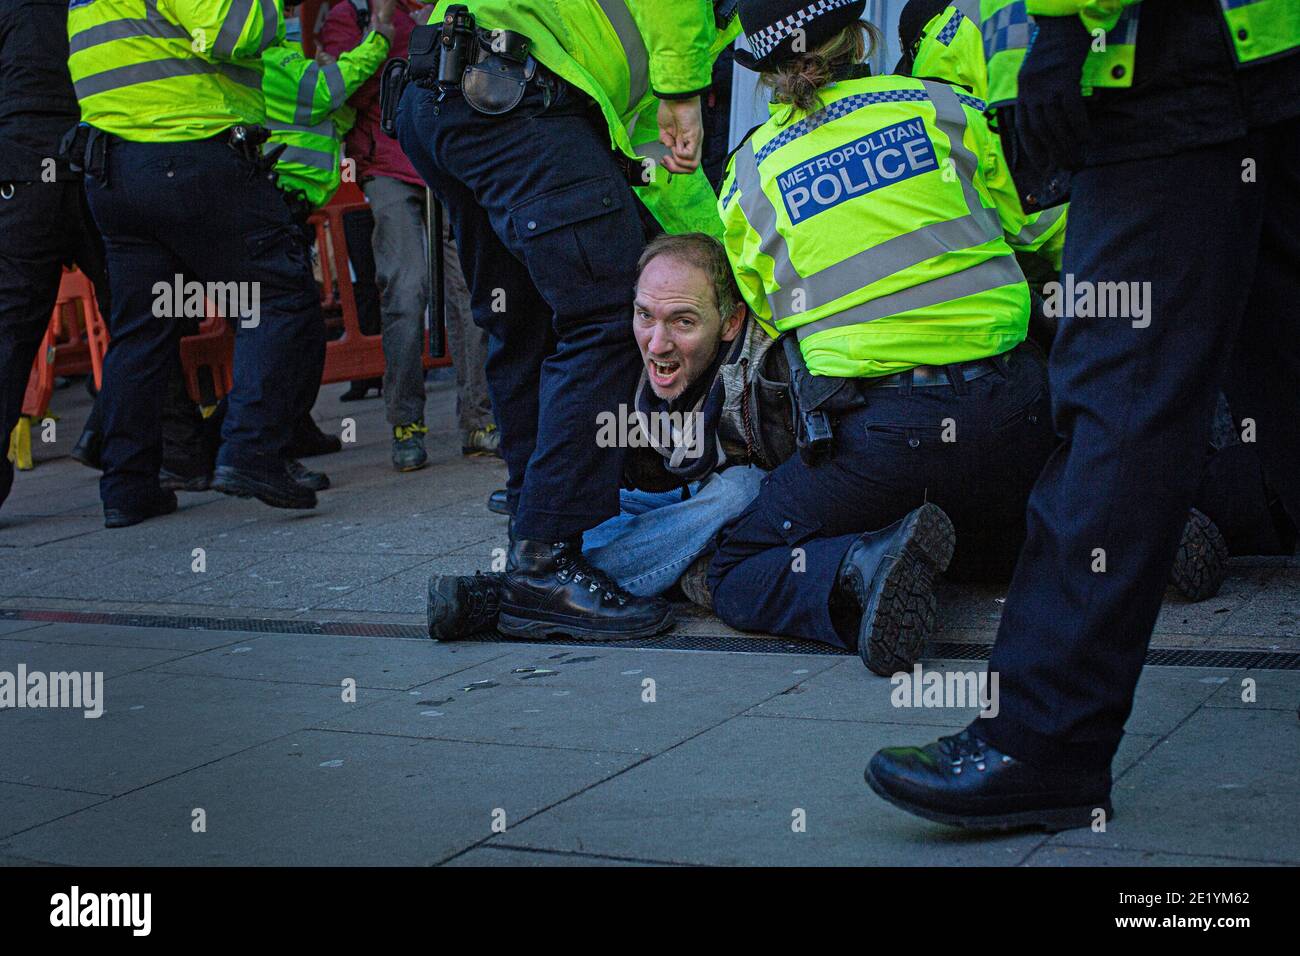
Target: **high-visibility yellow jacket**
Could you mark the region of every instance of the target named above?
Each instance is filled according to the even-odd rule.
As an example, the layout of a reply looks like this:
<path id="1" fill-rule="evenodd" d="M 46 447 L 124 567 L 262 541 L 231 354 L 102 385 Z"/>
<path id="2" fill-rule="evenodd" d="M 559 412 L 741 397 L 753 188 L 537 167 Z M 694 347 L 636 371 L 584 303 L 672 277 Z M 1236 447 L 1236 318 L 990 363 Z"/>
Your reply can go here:
<path id="1" fill-rule="evenodd" d="M 979 0 L 955 0 L 924 26 L 915 54 L 912 76 L 939 80 L 963 87 L 981 99 L 987 99 L 988 72 L 979 24 Z M 1058 272 L 1061 266 L 1068 206 L 1063 204 L 1028 216 L 1022 230 L 1005 238 L 1018 253 L 1037 255 Z M 1002 160 L 985 175 L 991 177 L 1009 175 L 1007 164 Z M 1000 138 L 995 135 L 994 140 L 1000 161 L 1003 155 Z"/>
<path id="2" fill-rule="evenodd" d="M 210 137 L 233 125 L 263 121 L 261 54 L 285 34 L 280 0 L 71 0 L 68 17 L 70 49 L 69 67 L 84 122 L 128 140 L 152 142 L 187 141 Z"/>
<path id="3" fill-rule="evenodd" d="M 355 121 L 355 111 L 346 105 L 349 98 L 387 60 L 390 44 L 386 37 L 372 31 L 358 47 L 339 56 L 335 64 L 321 65 L 305 56 L 301 44 L 287 40 L 273 45 L 263 54 L 263 86 L 267 126 L 273 131 L 267 148 L 282 143 L 286 145 L 275 166 L 279 187 L 289 192 L 302 194 L 313 206 L 324 206 L 340 185 L 340 146 L 342 138 Z"/>
<path id="4" fill-rule="evenodd" d="M 1087 58 L 1081 80 L 1085 94 L 1097 87 L 1131 87 L 1140 20 L 1141 0 L 981 0 L 981 17 L 989 71 L 990 105 L 995 106 L 1015 100 L 1018 74 L 1033 31 L 1031 16 L 1078 16 L 1097 39 Z M 1246 66 L 1300 51 L 1300 4 L 1292 0 L 1218 0 L 1238 66 Z"/>
<path id="5" fill-rule="evenodd" d="M 512 30 L 530 38 L 532 55 L 547 68 L 595 99 L 607 123 L 612 149 L 639 160 L 661 157 L 657 130 L 649 137 L 648 129 L 656 121 L 657 97 L 675 98 L 703 92 L 710 86 L 712 66 L 717 54 L 738 29 L 735 22 L 725 34 L 718 31 L 711 0 L 438 0 L 432 23 L 455 1 L 467 5 L 482 28 Z M 700 171 L 689 177 L 673 176 L 656 163 L 653 185 L 638 189 L 638 195 L 665 228 L 673 232 L 700 230 L 717 233 L 718 225 L 710 210 L 712 192 Z"/>
<path id="6" fill-rule="evenodd" d="M 742 294 L 758 319 L 778 331 L 795 330 L 811 373 L 865 378 L 892 373 L 922 364 L 950 364 L 1003 353 L 1025 339 L 1030 293 L 1005 234 L 1018 234 L 1027 223 L 984 115 L 985 102 L 949 84 L 905 77 L 883 76 L 841 81 L 823 90 L 823 108 L 812 116 L 788 106 L 773 105 L 771 118 L 738 149 L 729 165 L 720 203 L 728 254 Z"/>

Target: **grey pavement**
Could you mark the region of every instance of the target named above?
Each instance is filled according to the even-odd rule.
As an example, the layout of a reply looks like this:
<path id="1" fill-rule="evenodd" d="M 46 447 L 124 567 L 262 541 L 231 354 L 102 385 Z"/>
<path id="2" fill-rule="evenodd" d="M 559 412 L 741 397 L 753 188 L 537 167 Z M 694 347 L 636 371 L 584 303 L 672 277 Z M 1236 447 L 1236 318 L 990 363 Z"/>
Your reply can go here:
<path id="1" fill-rule="evenodd" d="M 431 468 L 406 476 L 389 470 L 381 402 L 340 404 L 341 386 L 326 387 L 315 413 L 327 430 L 352 417 L 358 439 L 340 454 L 311 460 L 334 480 L 316 513 L 285 513 L 214 494 L 183 495 L 179 513 L 122 531 L 103 530 L 93 474 L 67 457 L 89 404 L 79 388 L 57 392 L 58 442 L 36 447 L 37 470 L 21 475 L 0 517 L 0 671 L 102 673 L 103 716 L 88 719 L 76 708 L 0 708 L 0 865 L 263 864 L 516 866 L 765 864 L 1090 866 L 1294 865 L 1300 862 L 1296 799 L 1300 791 L 1300 671 L 1278 663 L 1300 648 L 1300 562 L 1293 558 L 1238 561 L 1219 597 L 1197 605 L 1168 599 L 1154 641 L 1177 666 L 1148 665 L 1116 764 L 1115 814 L 1102 829 L 978 838 L 912 818 L 875 798 L 861 781 L 864 764 L 881 745 L 923 742 L 965 725 L 974 709 L 894 706 L 891 682 L 868 674 L 856 658 L 756 642 L 703 613 L 684 612 L 671 648 L 482 642 L 440 644 L 407 635 L 423 622 L 424 584 L 431 572 L 486 569 L 505 542 L 505 520 L 485 512 L 484 499 L 504 478 L 499 461 L 461 458 L 447 384 L 430 389 Z M 942 640 L 947 646 L 991 644 L 1001 610 L 1000 589 L 944 586 Z M 928 671 L 981 671 L 978 660 L 927 659 Z"/>

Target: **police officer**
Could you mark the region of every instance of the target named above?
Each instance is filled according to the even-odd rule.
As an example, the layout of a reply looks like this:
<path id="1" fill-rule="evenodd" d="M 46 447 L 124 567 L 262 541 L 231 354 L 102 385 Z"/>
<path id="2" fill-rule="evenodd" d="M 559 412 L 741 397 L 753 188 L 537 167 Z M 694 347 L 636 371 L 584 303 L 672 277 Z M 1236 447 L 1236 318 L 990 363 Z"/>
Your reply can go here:
<path id="1" fill-rule="evenodd" d="M 252 496 L 276 507 L 311 508 L 316 495 L 290 478 L 283 460 L 311 342 L 323 335 L 318 296 L 287 208 L 257 155 L 255 126 L 264 118 L 261 54 L 284 34 L 280 5 L 258 0 L 183 0 L 165 5 L 99 0 L 69 8 L 70 69 L 86 133 L 83 158 L 90 206 L 105 238 L 113 301 L 109 322 L 113 342 L 104 367 L 104 474 L 100 483 L 107 527 L 123 527 L 176 509 L 175 496 L 157 486 L 161 449 L 158 414 L 169 354 L 177 347 L 179 294 L 165 290 L 194 283 L 219 284 L 228 305 L 237 297 L 240 307 L 228 319 L 236 328 L 234 380 L 212 487 L 230 495 Z"/>
<path id="2" fill-rule="evenodd" d="M 391 48 L 393 29 L 393 1 L 377 3 L 369 30 L 357 46 L 336 58 L 320 53 L 318 62 L 304 56 L 297 2 L 286 2 L 286 37 L 263 52 L 263 88 L 268 129 L 272 132 L 264 150 L 275 159 L 275 175 L 308 255 L 316 234 L 308 220 L 312 213 L 329 202 L 341 183 L 341 139 L 355 120 L 355 112 L 346 102 L 384 63 Z M 325 338 L 312 338 L 310 355 L 304 355 L 304 373 L 291 445 L 295 452 L 306 455 L 337 451 L 342 445 L 337 437 L 324 435 L 311 417 L 325 364 Z M 327 475 L 306 468 L 292 456 L 286 462 L 291 477 L 318 492 L 330 486 Z"/>
<path id="3" fill-rule="evenodd" d="M 974 574 L 1009 570 L 1022 533 L 1024 499 L 1051 446 L 1042 363 L 1021 345 L 1026 334 L 1030 294 L 1011 244 L 1027 222 L 998 158 L 979 98 L 946 83 L 895 76 L 872 77 L 862 61 L 874 36 L 859 19 L 866 4 L 852 0 L 807 6 L 796 0 L 741 0 L 740 18 L 752 50 L 736 56 L 775 90 L 772 117 L 737 150 L 721 192 L 728 255 L 742 292 L 757 318 L 797 338 L 794 363 L 807 365 L 799 401 L 806 420 L 814 414 L 834 429 L 825 461 L 796 456 L 773 471 L 754 502 L 725 532 L 708 574 L 716 613 L 731 626 L 797 636 L 858 650 L 868 668 L 885 675 L 912 665 L 932 630 L 936 611 L 932 580 L 955 556 L 955 569 Z M 807 453 L 822 444 L 805 424 Z"/>
<path id="4" fill-rule="evenodd" d="M 672 623 L 670 608 L 661 598 L 634 598 L 595 570 L 582 556 L 582 533 L 618 512 L 623 449 L 597 447 L 599 415 L 630 403 L 639 359 L 630 331 L 631 292 L 646 230 L 630 185 L 646 170 L 658 182 L 697 171 L 702 149 L 699 93 L 709 86 L 716 25 L 708 0 L 565 0 L 470 0 L 467 6 L 439 2 L 428 31 L 437 31 L 441 89 L 409 85 L 397 115 L 398 136 L 407 155 L 446 207 L 462 253 L 475 321 L 491 334 L 487 375 L 509 471 L 508 498 L 514 515 L 501 597 L 500 631 L 534 637 L 558 632 L 581 638 L 615 639 L 656 633 Z M 641 164 L 627 131 L 648 110 L 661 130 L 654 163 Z M 419 31 L 412 38 L 412 63 L 435 44 Z"/>
<path id="5" fill-rule="evenodd" d="M 67 4 L 56 0 L 14 0 L 0 7 L 0 71 L 4 86 L 0 101 L 0 506 L 6 499 L 13 483 L 13 467 L 4 451 L 19 417 L 30 371 L 58 295 L 62 264 L 75 262 L 94 284 L 101 309 L 109 309 L 101 241 L 85 202 L 81 178 L 60 154 L 60 142 L 78 120 L 77 104 L 67 69 Z"/>
<path id="6" fill-rule="evenodd" d="M 1150 290 L 1147 315 L 1065 313 L 1051 359 L 1055 427 L 1065 437 L 1036 484 L 1029 508 L 1029 536 L 1012 583 L 989 668 L 1000 675 L 999 711 L 957 734 L 919 747 L 886 748 L 872 757 L 866 780 L 884 799 L 924 817 L 972 828 L 1084 827 L 1111 810 L 1111 762 L 1122 736 L 1183 521 L 1202 471 L 1202 457 L 1187 451 L 1206 446 L 1217 393 L 1225 381 L 1234 415 L 1250 421 L 1267 474 L 1292 519 L 1300 516 L 1300 206 L 1300 179 L 1293 160 L 1300 148 L 1300 21 L 1290 0 L 1220 4 L 1211 0 L 1153 0 L 1119 5 L 1081 0 L 1039 0 L 1028 5 L 985 3 L 998 14 L 984 23 L 985 39 L 1010 50 L 1030 13 L 1038 31 L 1026 57 L 1020 46 L 1015 121 L 1017 138 L 1036 166 L 1072 170 L 1071 218 L 1062 269 L 1080 290 L 1103 282 Z M 990 60 L 990 83 L 1016 96 L 1016 73 L 1001 77 Z M 1093 31 L 1108 31 L 1105 49 L 1093 44 Z"/>

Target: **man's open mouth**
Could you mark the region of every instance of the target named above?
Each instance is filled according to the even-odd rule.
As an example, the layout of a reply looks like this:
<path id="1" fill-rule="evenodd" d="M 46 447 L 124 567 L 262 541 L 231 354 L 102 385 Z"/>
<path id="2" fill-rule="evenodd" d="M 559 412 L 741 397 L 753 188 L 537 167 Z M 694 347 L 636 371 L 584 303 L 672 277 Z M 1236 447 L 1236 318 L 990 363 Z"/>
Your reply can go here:
<path id="1" fill-rule="evenodd" d="M 651 359 L 647 361 L 652 382 L 661 387 L 667 387 L 673 383 L 681 368 L 680 362 L 662 362 Z"/>

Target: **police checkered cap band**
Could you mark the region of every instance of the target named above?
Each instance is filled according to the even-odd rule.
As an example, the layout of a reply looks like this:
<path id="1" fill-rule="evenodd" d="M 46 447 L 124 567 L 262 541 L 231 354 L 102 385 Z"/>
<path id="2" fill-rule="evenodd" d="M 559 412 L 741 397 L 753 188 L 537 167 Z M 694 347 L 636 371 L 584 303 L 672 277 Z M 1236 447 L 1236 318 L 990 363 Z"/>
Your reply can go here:
<path id="1" fill-rule="evenodd" d="M 767 56 L 785 40 L 813 20 L 820 16 L 840 8 L 859 2 L 859 0 L 816 0 L 807 6 L 754 33 L 745 35 L 755 57 L 760 59 Z"/>

